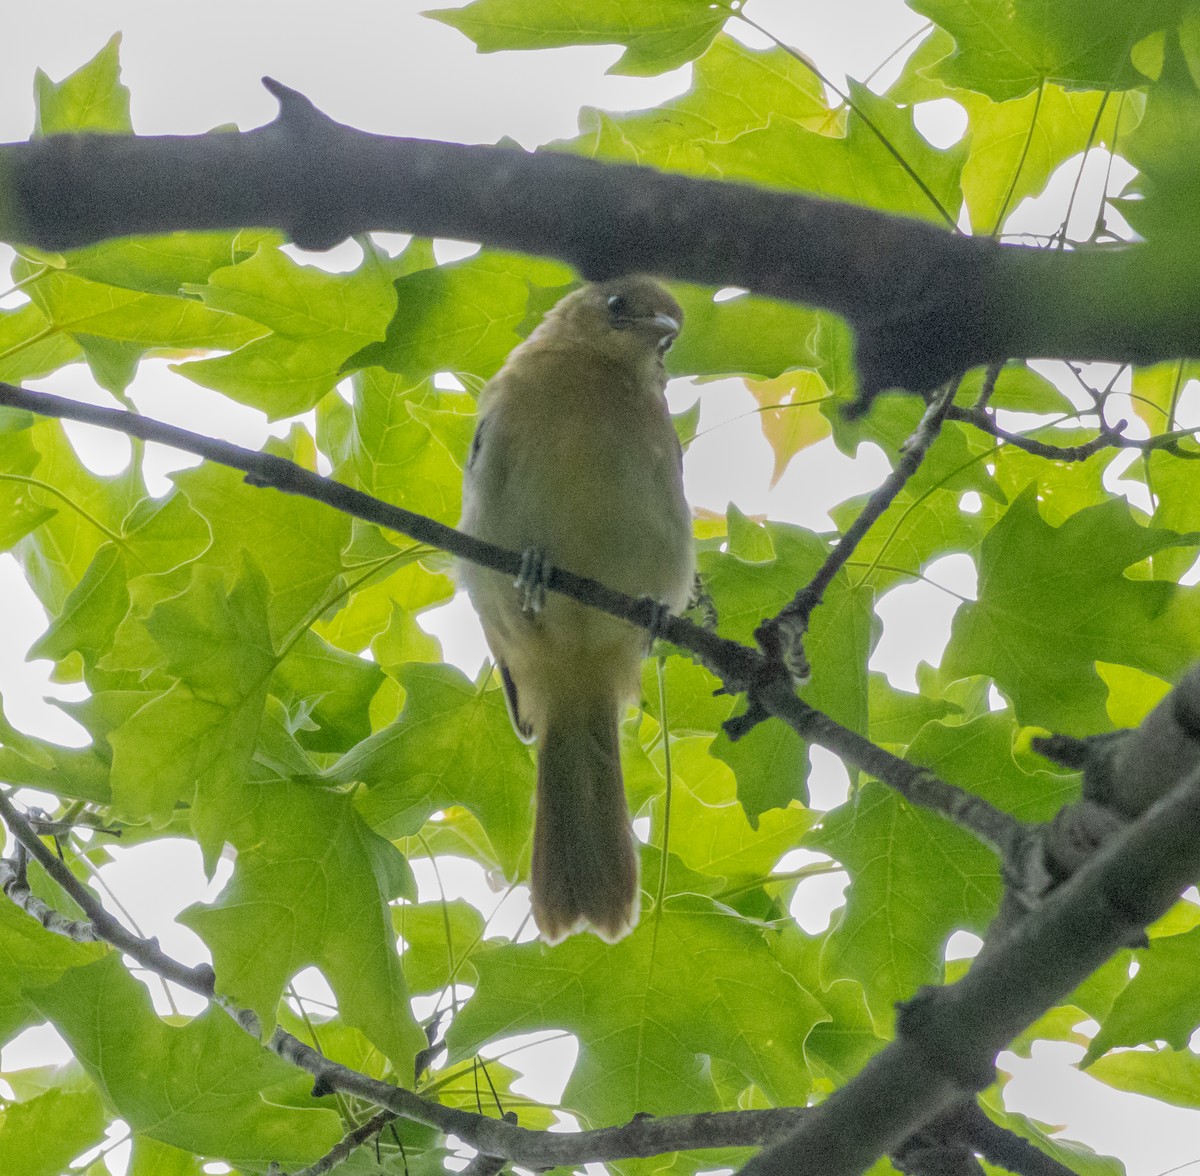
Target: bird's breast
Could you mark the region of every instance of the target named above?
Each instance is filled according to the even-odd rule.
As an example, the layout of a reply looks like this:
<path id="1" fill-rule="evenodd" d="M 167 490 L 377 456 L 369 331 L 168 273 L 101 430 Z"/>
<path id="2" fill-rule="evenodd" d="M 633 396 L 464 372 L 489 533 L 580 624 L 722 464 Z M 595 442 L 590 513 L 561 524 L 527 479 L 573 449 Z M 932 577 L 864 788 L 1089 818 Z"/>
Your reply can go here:
<path id="1" fill-rule="evenodd" d="M 540 548 L 552 563 L 634 595 L 652 595 L 680 608 L 685 601 L 692 577 L 691 517 L 683 495 L 678 444 L 659 389 L 602 371 L 584 379 L 565 370 L 514 378 L 489 408 L 480 453 L 469 484 L 464 524 L 476 534 L 513 549 Z"/>

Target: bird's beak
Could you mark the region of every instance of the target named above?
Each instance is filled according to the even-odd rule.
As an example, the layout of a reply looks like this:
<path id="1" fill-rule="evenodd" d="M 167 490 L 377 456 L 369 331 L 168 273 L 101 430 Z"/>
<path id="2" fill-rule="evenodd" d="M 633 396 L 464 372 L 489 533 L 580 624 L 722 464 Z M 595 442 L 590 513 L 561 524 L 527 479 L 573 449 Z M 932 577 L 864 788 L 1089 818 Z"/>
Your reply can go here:
<path id="1" fill-rule="evenodd" d="M 681 324 L 677 319 L 665 313 L 659 313 L 654 315 L 651 321 L 653 325 L 661 330 L 660 346 L 666 346 L 680 334 Z"/>

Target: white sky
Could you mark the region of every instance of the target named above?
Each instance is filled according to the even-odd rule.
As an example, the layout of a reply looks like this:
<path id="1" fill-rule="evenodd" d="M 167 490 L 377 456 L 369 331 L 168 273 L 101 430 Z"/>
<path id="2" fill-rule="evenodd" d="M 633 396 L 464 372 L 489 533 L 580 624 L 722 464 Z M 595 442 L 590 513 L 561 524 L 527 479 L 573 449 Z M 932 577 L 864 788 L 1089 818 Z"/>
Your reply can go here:
<path id="1" fill-rule="evenodd" d="M 38 66 L 57 81 L 89 59 L 115 31 L 123 31 L 123 79 L 131 90 L 134 127 L 140 134 L 197 133 L 233 121 L 244 129 L 271 120 L 277 107 L 258 80 L 267 74 L 304 93 L 331 117 L 372 132 L 481 143 L 509 136 L 528 146 L 574 134 L 581 104 L 619 110 L 654 105 L 688 87 L 690 67 L 653 79 L 605 75 L 620 50 L 602 47 L 481 56 L 457 31 L 418 15 L 437 0 L 341 0 L 336 4 L 271 0 L 208 0 L 202 5 L 165 4 L 158 0 L 45 0 L 10 7 L 0 27 L 0 142 L 25 139 L 33 123 L 32 80 Z M 868 445 L 851 461 L 826 442 L 802 454 L 773 491 L 766 485 L 772 461 L 749 396 L 736 380 L 673 387 L 669 397 L 677 410 L 702 397 L 701 432 L 685 463 L 692 504 L 722 511 L 731 499 L 743 510 L 825 529 L 828 506 L 875 487 L 888 468 L 881 453 Z M 1044 1121 L 1067 1123 L 1071 1136 L 1124 1159 L 1132 1176 L 1151 1176 L 1200 1156 L 1200 1115 L 1112 1091 L 1069 1067 L 1082 1051 L 1056 1045 L 1039 1051 L 1034 1063 L 1005 1058 L 1015 1077 L 1007 1089 L 1009 1105 Z M 869 74 L 924 23 L 897 0 L 746 0 L 748 16 L 808 54 L 835 83 Z M 161 843 L 115 853 L 103 879 L 142 929 L 189 963 L 205 957 L 200 940 L 173 922 L 175 912 L 220 888 L 205 881 L 193 846 Z M 81 690 L 48 682 L 48 663 L 25 663 L 25 653 L 47 622 L 9 557 L 0 557 L 0 594 L 8 623 L 0 629 L 0 687 L 9 716 L 19 727 L 65 742 L 80 743 L 81 730 L 44 698 L 79 698 Z M 926 583 L 894 589 L 879 607 L 886 628 L 871 665 L 910 688 L 918 659 L 937 660 L 948 636 L 954 598 Z M 260 445 L 269 430 L 260 413 L 232 404 L 148 361 L 130 391 L 144 412 L 249 445 Z M 483 654 L 481 638 L 469 608 L 459 601 L 427 619 L 451 660 L 474 672 Z M 531 1094 L 554 1097 L 574 1052 L 569 1040 L 526 1050 L 509 1060 L 528 1069 Z M 81 427 L 68 430 L 83 459 L 99 472 L 119 468 L 129 457 L 124 440 Z M 1063 172 L 1042 201 L 1028 201 L 1015 213 L 1013 228 L 1045 230 L 1061 218 L 1073 174 Z M 63 1048 L 51 1029 L 31 1030 L 2 1051 L 4 1070 L 63 1058 Z M 794 911 L 806 927 L 819 929 L 841 898 L 837 877 L 813 879 L 798 895 Z M 962 133 L 961 110 L 941 102 L 921 112 L 919 127 L 941 146 Z M 845 789 L 845 774 L 831 756 L 818 753 L 813 803 L 832 804 Z M 106 403 L 81 365 L 31 385 Z M 939 561 L 928 574 L 961 595 L 974 596 L 974 568 L 961 556 Z M 486 905 L 488 888 L 468 870 L 442 869 L 442 885 Z M 158 449 L 151 470 L 162 493 L 167 472 L 190 462 Z M 516 893 L 496 917 L 510 934 L 526 908 Z M 312 261 L 335 269 L 355 262 L 353 246 Z M 128 1145 L 112 1148 L 104 1157 L 115 1176 L 124 1172 Z M 422 897 L 437 897 L 439 881 L 421 867 Z M 752 46 L 766 45 L 757 33 L 729 26 Z M 874 83 L 881 88 L 893 78 L 903 55 Z M 1078 211 L 1090 227 L 1095 204 Z M 447 242 L 440 261 L 458 251 Z"/>

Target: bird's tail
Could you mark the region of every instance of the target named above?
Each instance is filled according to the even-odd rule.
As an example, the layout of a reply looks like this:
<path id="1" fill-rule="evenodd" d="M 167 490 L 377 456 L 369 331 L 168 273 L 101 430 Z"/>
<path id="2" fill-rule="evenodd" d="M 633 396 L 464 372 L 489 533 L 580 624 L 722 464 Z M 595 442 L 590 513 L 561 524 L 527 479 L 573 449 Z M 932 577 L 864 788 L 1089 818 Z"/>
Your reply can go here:
<path id="1" fill-rule="evenodd" d="M 638 857 L 627 808 L 620 763 L 618 735 L 620 705 L 614 697 L 561 697 L 550 704 L 538 751 L 537 804 L 531 872 L 532 907 L 542 936 L 552 944 L 587 926 L 611 943 L 630 932 L 638 918 Z"/>

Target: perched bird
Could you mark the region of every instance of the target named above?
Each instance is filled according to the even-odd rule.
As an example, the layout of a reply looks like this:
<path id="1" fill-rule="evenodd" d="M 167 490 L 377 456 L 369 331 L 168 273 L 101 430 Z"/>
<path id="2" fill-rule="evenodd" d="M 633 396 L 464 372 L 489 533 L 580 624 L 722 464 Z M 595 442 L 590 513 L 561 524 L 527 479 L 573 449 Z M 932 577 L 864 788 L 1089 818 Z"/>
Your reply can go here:
<path id="1" fill-rule="evenodd" d="M 520 737 L 538 744 L 536 814 L 531 873 L 532 911 L 542 935 L 551 944 L 586 926 L 611 943 L 630 931 L 638 918 L 638 858 L 625 798 L 619 755 L 619 722 L 627 707 L 639 699 L 640 665 L 650 645 L 646 631 L 557 594 L 547 594 L 537 578 L 556 566 L 679 612 L 687 603 L 694 577 L 691 515 L 682 490 L 681 450 L 666 407 L 663 357 L 680 330 L 683 312 L 668 292 L 647 277 L 630 277 L 584 286 L 560 300 L 484 389 L 465 477 L 463 531 L 526 555 L 520 581 L 468 563 L 460 570 L 502 678 L 512 721 Z"/>

